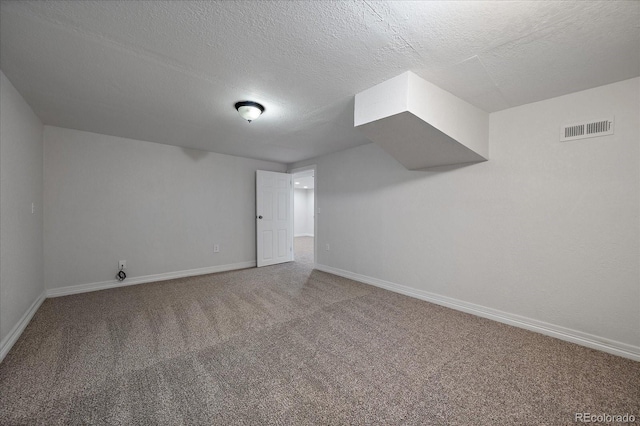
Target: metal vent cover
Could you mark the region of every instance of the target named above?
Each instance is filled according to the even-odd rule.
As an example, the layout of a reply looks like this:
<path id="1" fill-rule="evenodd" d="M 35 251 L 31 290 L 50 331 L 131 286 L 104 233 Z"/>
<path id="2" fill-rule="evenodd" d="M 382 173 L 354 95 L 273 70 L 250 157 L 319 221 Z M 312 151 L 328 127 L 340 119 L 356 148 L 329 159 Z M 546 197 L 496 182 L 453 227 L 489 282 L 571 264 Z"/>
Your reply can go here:
<path id="1" fill-rule="evenodd" d="M 562 126 L 560 130 L 560 142 L 567 141 L 614 134 L 614 119 L 613 117 L 609 119 L 598 120 L 567 125 Z"/>

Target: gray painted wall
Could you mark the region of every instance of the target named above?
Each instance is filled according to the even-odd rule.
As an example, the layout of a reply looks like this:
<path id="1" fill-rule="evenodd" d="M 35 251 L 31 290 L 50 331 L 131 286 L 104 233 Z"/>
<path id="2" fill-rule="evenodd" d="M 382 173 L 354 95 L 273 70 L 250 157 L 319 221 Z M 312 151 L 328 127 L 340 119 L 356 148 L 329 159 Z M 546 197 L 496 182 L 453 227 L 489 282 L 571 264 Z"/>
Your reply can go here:
<path id="1" fill-rule="evenodd" d="M 4 340 L 31 306 L 44 292 L 43 278 L 43 125 L 4 74 L 0 70 L 0 341 Z M 32 215 L 32 202 L 35 210 Z"/>
<path id="2" fill-rule="evenodd" d="M 374 143 L 292 165 L 317 164 L 318 204 L 318 263 L 354 273 L 517 315 L 635 346 L 640 346 L 640 214 L 640 122 L 640 79 L 636 78 L 585 91 L 497 112 L 490 115 L 490 160 L 485 163 L 439 171 L 408 171 Z M 562 143 L 558 142 L 560 125 L 615 116 L 615 135 Z"/>
<path id="3" fill-rule="evenodd" d="M 127 260 L 127 273 L 130 278 L 255 260 L 255 170 L 286 171 L 283 164 L 255 160 L 67 129 L 45 126 L 45 157 L 44 164 L 45 186 L 45 283 L 47 289 L 114 280 L 119 260 Z M 213 244 L 220 244 L 220 253 L 213 253 Z"/>

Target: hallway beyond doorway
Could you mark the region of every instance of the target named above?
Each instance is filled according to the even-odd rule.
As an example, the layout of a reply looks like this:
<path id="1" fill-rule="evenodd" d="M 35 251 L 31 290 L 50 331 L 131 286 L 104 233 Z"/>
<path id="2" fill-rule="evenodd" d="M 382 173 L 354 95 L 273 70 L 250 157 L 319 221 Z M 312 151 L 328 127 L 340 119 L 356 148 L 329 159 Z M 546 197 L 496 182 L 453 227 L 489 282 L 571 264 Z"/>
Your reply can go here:
<path id="1" fill-rule="evenodd" d="M 314 264 L 314 237 L 294 237 L 294 261 L 305 264 Z"/>

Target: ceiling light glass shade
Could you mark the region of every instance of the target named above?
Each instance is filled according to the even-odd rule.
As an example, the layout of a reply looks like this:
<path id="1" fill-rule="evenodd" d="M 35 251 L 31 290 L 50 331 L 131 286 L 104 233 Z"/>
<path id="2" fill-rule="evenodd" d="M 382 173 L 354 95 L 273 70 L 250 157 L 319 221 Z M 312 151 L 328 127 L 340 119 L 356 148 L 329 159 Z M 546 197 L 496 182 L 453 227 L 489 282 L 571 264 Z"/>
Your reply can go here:
<path id="1" fill-rule="evenodd" d="M 236 102 L 235 107 L 239 114 L 243 118 L 249 122 L 259 117 L 264 111 L 264 107 L 260 104 L 256 102 L 247 101 Z"/>

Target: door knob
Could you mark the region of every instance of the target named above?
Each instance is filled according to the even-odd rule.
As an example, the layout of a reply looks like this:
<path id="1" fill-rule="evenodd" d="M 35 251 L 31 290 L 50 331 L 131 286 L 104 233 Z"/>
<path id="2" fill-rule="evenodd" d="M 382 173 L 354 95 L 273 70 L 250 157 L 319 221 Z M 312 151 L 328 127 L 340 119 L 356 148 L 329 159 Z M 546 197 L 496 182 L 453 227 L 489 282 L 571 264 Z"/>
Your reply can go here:
<path id="1" fill-rule="evenodd" d="M 257 219 L 261 219 L 264 217 L 261 215 L 257 217 L 259 218 Z"/>

